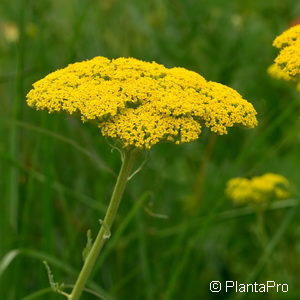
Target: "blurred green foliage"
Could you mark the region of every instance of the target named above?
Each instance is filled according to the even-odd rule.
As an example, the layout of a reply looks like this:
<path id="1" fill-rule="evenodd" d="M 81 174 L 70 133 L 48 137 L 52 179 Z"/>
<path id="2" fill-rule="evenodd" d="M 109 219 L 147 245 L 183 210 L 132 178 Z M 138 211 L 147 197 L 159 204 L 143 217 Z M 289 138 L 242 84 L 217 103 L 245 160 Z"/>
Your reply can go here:
<path id="1" fill-rule="evenodd" d="M 298 1 L 224 0 L 144 0 L 60 1 L 2 0 L 0 4 L 0 192 L 0 298 L 5 300 L 32 299 L 62 299 L 61 295 L 49 294 L 47 274 L 42 261 L 47 260 L 57 281 L 64 282 L 67 286 L 73 283 L 82 264 L 82 251 L 86 242 L 86 232 L 90 227 L 95 236 L 108 201 L 120 163 L 119 156 L 99 134 L 97 127 L 61 114 L 34 111 L 26 106 L 25 96 L 32 83 L 50 72 L 67 64 L 100 55 L 109 57 L 130 56 L 149 61 L 154 60 L 168 66 L 182 66 L 200 73 L 208 79 L 226 84 L 236 89 L 257 108 L 260 125 L 255 129 L 232 129 L 228 135 L 216 137 L 206 131 L 197 142 L 185 145 L 161 144 L 152 149 L 146 166 L 130 183 L 122 204 L 111 238 L 108 242 L 88 287 L 109 299 L 159 299 L 166 300 L 189 299 L 238 299 L 235 293 L 210 293 L 209 282 L 213 280 L 236 280 L 240 282 L 273 280 L 279 283 L 289 283 L 290 292 L 285 294 L 240 295 L 240 299 L 299 299 L 300 239 L 300 227 L 297 201 L 287 202 L 283 207 L 266 212 L 265 219 L 268 241 L 263 246 L 255 234 L 256 218 L 252 211 L 235 208 L 224 195 L 225 181 L 234 176 L 251 176 L 269 172 L 281 173 L 294 184 L 295 199 L 299 199 L 300 137 L 299 133 L 300 95 L 287 83 L 274 80 L 268 77 L 265 70 L 272 62 L 276 50 L 272 48 L 272 40 L 300 16 L 300 5 Z M 81 299 L 98 299 L 87 292 Z M 24 298 L 39 290 L 43 290 L 35 296 Z"/>

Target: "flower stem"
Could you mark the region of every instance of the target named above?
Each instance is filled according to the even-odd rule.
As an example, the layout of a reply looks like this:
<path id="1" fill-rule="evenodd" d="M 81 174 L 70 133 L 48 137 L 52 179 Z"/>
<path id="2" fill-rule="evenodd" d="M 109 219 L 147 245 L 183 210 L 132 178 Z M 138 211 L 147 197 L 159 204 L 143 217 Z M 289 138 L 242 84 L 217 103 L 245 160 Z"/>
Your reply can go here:
<path id="1" fill-rule="evenodd" d="M 99 231 L 95 241 L 89 253 L 86 258 L 83 266 L 72 291 L 67 300 L 78 300 L 80 297 L 86 283 L 88 279 L 102 248 L 104 244 L 106 239 L 110 237 L 110 229 L 115 218 L 118 208 L 130 174 L 132 167 L 135 155 L 135 150 L 125 150 L 121 168 L 118 176 L 104 220 L 100 222 L 102 225 Z"/>
<path id="2" fill-rule="evenodd" d="M 256 210 L 257 218 L 257 234 L 260 242 L 263 248 L 265 248 L 267 244 L 268 240 L 267 234 L 266 231 L 264 213 L 264 208 L 259 207 L 257 211 Z"/>

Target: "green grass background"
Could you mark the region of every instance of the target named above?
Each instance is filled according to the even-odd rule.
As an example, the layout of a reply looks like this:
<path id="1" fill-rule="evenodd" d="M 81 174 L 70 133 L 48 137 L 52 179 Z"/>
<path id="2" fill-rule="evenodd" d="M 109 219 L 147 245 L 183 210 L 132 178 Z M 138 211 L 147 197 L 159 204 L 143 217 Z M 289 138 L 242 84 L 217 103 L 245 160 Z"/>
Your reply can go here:
<path id="1" fill-rule="evenodd" d="M 210 0 L 144 0 L 63 1 L 53 0 L 1 0 L 0 7 L 0 158 L 0 300 L 63 299 L 60 295 L 49 292 L 49 283 L 42 261 L 47 260 L 57 281 L 72 286 L 82 264 L 81 252 L 86 242 L 86 232 L 90 227 L 95 236 L 109 199 L 120 164 L 119 156 L 100 135 L 97 128 L 66 115 L 35 111 L 26 106 L 25 97 L 33 82 L 50 72 L 67 64 L 100 55 L 109 57 L 130 56 L 149 61 L 154 60 L 167 66 L 182 66 L 200 73 L 208 79 L 226 84 L 238 90 L 243 96 L 254 104 L 258 112 L 259 126 L 254 129 L 232 128 L 228 135 L 217 137 L 205 131 L 197 142 L 185 145 L 161 144 L 153 148 L 142 171 L 130 181 L 110 238 L 87 287 L 109 300 L 157 299 L 161 300 L 236 299 L 300 299 L 300 215 L 298 207 L 300 172 L 300 136 L 299 132 L 300 96 L 291 85 L 269 78 L 265 71 L 277 53 L 271 46 L 273 38 L 300 16 L 300 3 L 294 0 Z M 265 216 L 267 241 L 262 244 L 255 233 L 256 218 L 252 211 L 234 207 L 224 195 L 225 181 L 234 176 L 255 176 L 267 172 L 276 172 L 284 175 L 292 182 L 295 197 L 284 202 L 283 207 L 268 211 Z M 213 280 L 236 280 L 240 282 L 272 280 L 289 284 L 289 293 L 258 294 L 210 293 L 209 282 Z M 19 40 L 14 42 L 7 40 L 2 26 L 9 22 L 19 27 Z M 85 293 L 82 299 L 97 299 L 97 296 Z"/>

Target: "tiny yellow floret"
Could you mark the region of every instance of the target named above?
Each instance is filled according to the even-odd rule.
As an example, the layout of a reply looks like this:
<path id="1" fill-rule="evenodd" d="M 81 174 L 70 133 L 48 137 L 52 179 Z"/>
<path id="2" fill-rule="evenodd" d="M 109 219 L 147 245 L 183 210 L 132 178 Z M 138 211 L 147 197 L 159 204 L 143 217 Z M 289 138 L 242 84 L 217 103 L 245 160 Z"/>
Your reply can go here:
<path id="1" fill-rule="evenodd" d="M 177 144 L 189 142 L 197 139 L 201 132 L 201 128 L 205 126 L 218 134 L 227 134 L 227 128 L 237 125 L 242 125 L 250 128 L 257 125 L 256 112 L 251 103 L 247 101 L 236 91 L 224 85 L 214 82 L 207 81 L 198 73 L 177 67 L 169 68 L 154 62 L 146 62 L 132 58 L 120 58 L 111 60 L 104 57 L 96 57 L 90 60 L 72 64 L 50 74 L 33 84 L 33 88 L 27 95 L 27 104 L 41 110 L 45 109 L 51 112 L 65 111 L 70 114 L 79 113 L 83 121 L 96 120 L 103 135 L 122 141 L 123 147 L 149 148 L 161 141 L 169 141 Z"/>
<path id="2" fill-rule="evenodd" d="M 291 189 L 289 181 L 283 176 L 278 174 L 271 173 L 267 173 L 261 176 L 257 176 L 250 179 L 237 177 L 238 178 L 233 178 L 228 181 L 227 184 L 225 193 L 233 202 L 240 205 L 243 204 L 254 204 L 265 203 L 271 200 L 285 199 L 291 196 Z"/>

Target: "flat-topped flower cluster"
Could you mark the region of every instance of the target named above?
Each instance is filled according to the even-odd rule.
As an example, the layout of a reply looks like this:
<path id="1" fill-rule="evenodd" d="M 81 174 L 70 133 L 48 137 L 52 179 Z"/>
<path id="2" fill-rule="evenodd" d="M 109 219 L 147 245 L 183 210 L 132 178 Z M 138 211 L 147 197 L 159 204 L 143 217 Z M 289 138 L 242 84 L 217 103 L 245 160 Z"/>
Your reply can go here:
<path id="1" fill-rule="evenodd" d="M 239 177 L 230 179 L 227 183 L 226 192 L 227 196 L 235 203 L 240 205 L 245 204 L 265 203 L 270 200 L 275 200 L 284 199 L 288 198 L 291 194 L 291 189 L 289 181 L 283 176 L 278 174 L 271 173 L 267 173 L 261 176 L 257 176 L 250 179 L 246 178 Z"/>
<path id="2" fill-rule="evenodd" d="M 222 84 L 205 80 L 201 75 L 183 68 L 168 68 L 154 62 L 146 62 L 131 58 L 120 58 L 112 60 L 104 57 L 95 57 L 93 59 L 73 64 L 49 74 L 44 78 L 33 84 L 33 89 L 27 94 L 27 104 L 38 109 L 45 109 L 50 112 L 64 111 L 70 114 L 79 113 L 83 121 L 97 120 L 104 136 L 115 138 L 121 141 L 124 147 L 150 148 L 155 144 L 161 141 L 170 141 L 178 144 L 192 141 L 198 138 L 204 125 L 217 134 L 227 134 L 227 128 L 237 124 L 252 128 L 257 124 L 256 112 L 251 103 L 242 98 L 238 92 Z"/>
<path id="3" fill-rule="evenodd" d="M 273 46 L 279 49 L 280 51 L 274 62 L 275 64 L 269 69 L 269 73 L 273 76 L 277 78 L 296 82 L 298 88 L 300 85 L 300 25 L 297 25 L 290 28 L 277 37 L 273 42 Z"/>

